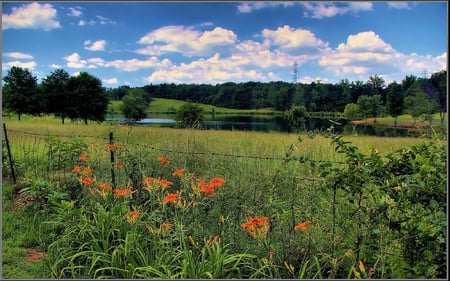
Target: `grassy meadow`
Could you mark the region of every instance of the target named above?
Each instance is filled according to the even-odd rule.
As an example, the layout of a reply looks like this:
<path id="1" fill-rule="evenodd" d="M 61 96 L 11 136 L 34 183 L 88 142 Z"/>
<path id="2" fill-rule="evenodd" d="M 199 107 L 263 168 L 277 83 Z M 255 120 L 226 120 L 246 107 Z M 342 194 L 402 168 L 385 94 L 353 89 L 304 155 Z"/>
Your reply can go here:
<path id="1" fill-rule="evenodd" d="M 420 138 L 386 138 L 367 136 L 347 136 L 229 131 L 197 130 L 121 125 L 105 122 L 101 124 L 61 123 L 58 118 L 25 116 L 20 122 L 13 117 L 4 119 L 19 179 L 17 184 L 12 184 L 10 174 L 4 174 L 3 200 L 11 204 L 27 195 L 29 199 L 24 208 L 15 211 L 4 203 L 3 221 L 22 220 L 15 228 L 22 230 L 23 238 L 12 239 L 13 227 L 4 227 L 3 258 L 8 278 L 50 277 L 55 278 L 220 278 L 438 278 L 445 274 L 446 257 L 441 252 L 445 245 L 446 218 L 441 200 L 446 194 L 446 142 Z M 38 263 L 29 264 L 24 253 L 25 248 L 34 248 L 46 253 Z M 163 113 L 169 104 L 156 98 L 149 110 Z M 12 268 L 11 256 L 20 251 L 18 268 Z M 115 145 L 109 145 L 109 135 L 112 131 Z M 46 271 L 42 275 L 34 276 L 45 265 Z M 4 168 L 9 164 L 3 159 Z"/>

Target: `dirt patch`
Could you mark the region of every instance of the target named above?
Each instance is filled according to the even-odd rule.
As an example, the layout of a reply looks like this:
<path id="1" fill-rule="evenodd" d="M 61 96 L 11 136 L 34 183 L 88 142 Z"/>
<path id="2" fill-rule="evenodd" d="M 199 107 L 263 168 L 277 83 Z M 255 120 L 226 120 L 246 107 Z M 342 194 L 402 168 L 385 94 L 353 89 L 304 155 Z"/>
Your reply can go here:
<path id="1" fill-rule="evenodd" d="M 26 261 L 28 263 L 37 262 L 41 259 L 47 256 L 47 254 L 46 252 L 35 249 L 29 249 L 27 250 Z"/>

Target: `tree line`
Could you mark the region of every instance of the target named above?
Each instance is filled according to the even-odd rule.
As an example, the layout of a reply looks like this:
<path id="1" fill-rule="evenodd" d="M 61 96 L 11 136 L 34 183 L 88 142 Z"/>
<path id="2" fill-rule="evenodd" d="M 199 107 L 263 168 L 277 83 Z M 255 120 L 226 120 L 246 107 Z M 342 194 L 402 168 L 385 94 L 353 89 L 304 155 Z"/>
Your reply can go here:
<path id="1" fill-rule="evenodd" d="M 213 85 L 207 84 L 182 84 L 166 83 L 132 88 L 128 86 L 122 86 L 107 89 L 102 86 L 101 80 L 86 72 L 71 77 L 64 69 L 57 69 L 39 83 L 29 70 L 18 67 L 12 67 L 4 78 L 2 106 L 4 110 L 17 113 L 20 120 L 21 114 L 31 114 L 35 115 L 50 114 L 61 117 L 63 123 L 66 118 L 75 119 L 100 121 L 104 121 L 110 99 L 123 101 L 121 109 L 125 116 L 137 120 L 145 117 L 145 111 L 152 98 L 166 98 L 213 105 L 226 108 L 249 109 L 272 108 L 279 111 L 287 111 L 295 107 L 301 107 L 304 112 L 344 112 L 347 119 L 357 119 L 387 115 L 395 117 L 405 113 L 410 114 L 415 118 L 439 112 L 443 123 L 447 107 L 447 70 L 433 73 L 430 78 L 420 78 L 413 75 L 406 76 L 400 83 L 395 81 L 387 85 L 382 77 L 376 75 L 370 76 L 366 82 L 360 81 L 351 82 L 345 79 L 336 84 L 316 82 L 309 84 L 281 82 L 283 81 L 265 82 L 226 83 Z"/>

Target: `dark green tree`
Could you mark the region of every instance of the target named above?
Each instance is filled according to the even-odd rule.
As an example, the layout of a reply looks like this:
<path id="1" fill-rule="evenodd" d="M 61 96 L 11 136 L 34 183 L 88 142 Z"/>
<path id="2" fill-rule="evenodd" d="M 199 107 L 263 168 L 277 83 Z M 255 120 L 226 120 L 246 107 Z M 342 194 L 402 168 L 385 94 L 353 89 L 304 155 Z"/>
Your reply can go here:
<path id="1" fill-rule="evenodd" d="M 380 95 L 376 95 L 372 96 L 363 95 L 358 98 L 357 104 L 359 108 L 359 110 L 363 118 L 365 119 L 369 117 L 378 117 L 379 114 L 381 110 L 381 97 Z"/>
<path id="2" fill-rule="evenodd" d="M 402 86 L 394 81 L 387 87 L 387 98 L 386 105 L 388 112 L 391 116 L 395 118 L 395 127 L 397 124 L 397 117 L 403 113 L 403 109 L 404 93 L 402 90 Z"/>
<path id="3" fill-rule="evenodd" d="M 353 103 L 350 103 L 346 105 L 344 111 L 344 117 L 349 120 L 357 120 L 360 118 L 360 114 L 359 107 L 357 104 Z"/>
<path id="4" fill-rule="evenodd" d="M 178 108 L 175 115 L 175 119 L 177 122 L 179 127 L 182 128 L 198 128 L 202 127 L 202 123 L 204 119 L 204 111 L 202 107 L 200 105 L 192 103 L 187 103 Z"/>
<path id="5" fill-rule="evenodd" d="M 105 120 L 109 100 L 105 90 L 102 86 L 101 80 L 93 76 L 86 72 L 81 72 L 79 75 L 70 77 L 68 84 L 69 91 L 74 101 L 74 103 L 69 113 L 68 117 L 72 119 L 79 119 L 83 120 L 85 124 L 88 124 L 88 120 L 98 121 L 101 122 Z"/>
<path id="6" fill-rule="evenodd" d="M 2 107 L 8 111 L 13 112 L 18 114 L 18 120 L 21 120 L 21 115 L 26 114 L 39 115 L 45 111 L 42 95 L 42 92 L 38 90 L 37 78 L 33 76 L 29 70 L 19 67 L 13 66 L 7 73 L 3 80 L 5 83 L 3 87 L 2 102 Z"/>
<path id="7" fill-rule="evenodd" d="M 63 124 L 66 117 L 67 117 L 75 102 L 69 91 L 68 86 L 70 76 L 65 70 L 61 69 L 57 69 L 48 76 L 44 78 L 41 84 L 45 97 L 47 113 L 52 113 L 56 116 L 60 116 Z"/>
<path id="8" fill-rule="evenodd" d="M 405 97 L 404 101 L 405 107 L 405 111 L 413 117 L 415 126 L 417 120 L 420 116 L 424 116 L 425 119 L 430 118 L 430 115 L 437 109 L 437 105 L 434 101 L 430 100 L 426 94 L 422 91 L 418 90 L 413 94 L 415 95 Z"/>
<path id="9" fill-rule="evenodd" d="M 306 119 L 309 115 L 307 111 L 305 106 L 301 105 L 299 106 L 293 106 L 288 110 L 285 112 L 284 116 L 288 121 L 291 126 L 296 127 L 300 127 L 300 125 L 304 124 L 304 123 Z"/>
<path id="10" fill-rule="evenodd" d="M 128 92 L 122 99 L 122 104 L 120 108 L 126 118 L 135 121 L 145 118 L 147 109 L 149 104 L 146 98 L 147 94 L 143 89 L 136 88 L 128 91 Z"/>

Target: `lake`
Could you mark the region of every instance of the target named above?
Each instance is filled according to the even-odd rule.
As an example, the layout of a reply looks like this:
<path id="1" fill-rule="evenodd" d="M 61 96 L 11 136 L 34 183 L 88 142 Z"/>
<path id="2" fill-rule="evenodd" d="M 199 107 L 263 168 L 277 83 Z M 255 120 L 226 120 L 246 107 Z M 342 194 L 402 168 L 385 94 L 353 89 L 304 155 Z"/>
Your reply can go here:
<path id="1" fill-rule="evenodd" d="M 306 130 L 311 131 L 319 130 L 320 131 L 326 131 L 332 124 L 329 119 L 313 118 L 307 118 L 301 128 L 293 128 L 283 116 L 275 115 L 237 115 L 217 114 L 215 115 L 206 115 L 203 124 L 203 128 L 207 130 L 233 130 L 248 131 L 271 132 L 281 132 L 294 133 Z M 414 130 L 403 128 L 394 128 L 383 126 L 359 125 L 355 125 L 345 120 L 339 120 L 340 125 L 334 124 L 334 131 L 340 134 L 347 135 L 367 135 L 391 137 L 403 137 L 418 136 L 423 134 L 424 130 Z M 176 127 L 176 122 L 173 114 L 154 114 L 136 122 L 137 125 L 144 126 L 172 127 Z M 125 118 L 115 115 L 108 114 L 106 121 L 124 123 L 128 122 Z"/>

